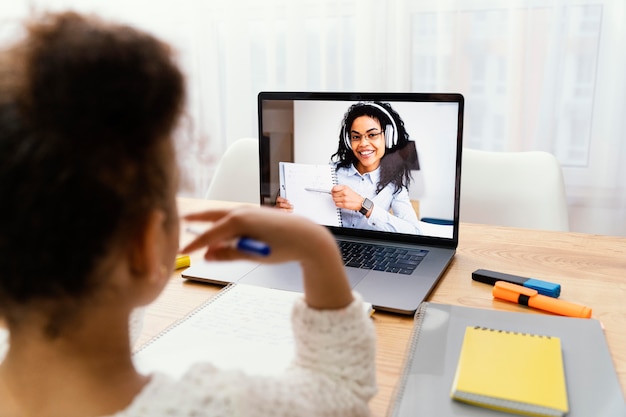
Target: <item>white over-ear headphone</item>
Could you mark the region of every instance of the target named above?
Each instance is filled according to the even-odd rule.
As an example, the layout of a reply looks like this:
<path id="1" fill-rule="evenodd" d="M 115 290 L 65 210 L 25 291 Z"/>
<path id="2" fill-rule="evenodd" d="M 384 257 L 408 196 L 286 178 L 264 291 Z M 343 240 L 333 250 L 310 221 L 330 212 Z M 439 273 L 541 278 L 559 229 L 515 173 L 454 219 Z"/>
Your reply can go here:
<path id="1" fill-rule="evenodd" d="M 386 148 L 390 149 L 397 144 L 397 127 L 394 119 L 391 115 L 385 108 L 378 104 L 373 102 L 364 102 L 363 105 L 371 106 L 376 108 L 383 112 L 389 119 L 391 123 L 386 125 L 384 135 L 385 133 Z M 349 150 L 351 147 L 351 139 L 349 129 L 349 127 L 344 124 L 343 128 L 344 132 L 344 140 L 347 147 Z"/>

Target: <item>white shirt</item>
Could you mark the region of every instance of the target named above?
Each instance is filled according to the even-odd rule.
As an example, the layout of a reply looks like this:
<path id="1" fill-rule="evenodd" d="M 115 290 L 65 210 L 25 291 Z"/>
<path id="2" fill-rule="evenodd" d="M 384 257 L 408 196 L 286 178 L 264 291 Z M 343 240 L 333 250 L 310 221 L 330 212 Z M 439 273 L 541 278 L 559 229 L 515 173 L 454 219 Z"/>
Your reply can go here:
<path id="1" fill-rule="evenodd" d="M 361 175 L 353 165 L 343 168 L 336 168 L 336 172 L 338 184 L 346 185 L 362 196 L 371 200 L 374 206 L 369 218 L 357 211 L 341 209 L 342 223 L 344 227 L 412 234 L 420 234 L 419 222 L 410 200 L 406 187 L 402 187 L 398 192 L 394 192 L 396 186 L 390 182 L 380 193 L 376 194 L 376 189 L 380 176 L 380 168 Z"/>

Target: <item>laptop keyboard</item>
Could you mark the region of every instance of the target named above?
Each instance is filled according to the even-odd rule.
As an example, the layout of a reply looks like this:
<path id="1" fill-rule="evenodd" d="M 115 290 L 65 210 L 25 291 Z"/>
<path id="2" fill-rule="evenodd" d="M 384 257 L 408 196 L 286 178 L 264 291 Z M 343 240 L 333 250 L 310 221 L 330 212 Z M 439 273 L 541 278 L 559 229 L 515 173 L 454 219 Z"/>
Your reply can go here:
<path id="1" fill-rule="evenodd" d="M 408 275 L 412 273 L 429 251 L 426 250 L 402 248 L 389 246 L 356 242 L 344 241 L 338 241 L 343 258 L 345 266 L 383 271 Z"/>

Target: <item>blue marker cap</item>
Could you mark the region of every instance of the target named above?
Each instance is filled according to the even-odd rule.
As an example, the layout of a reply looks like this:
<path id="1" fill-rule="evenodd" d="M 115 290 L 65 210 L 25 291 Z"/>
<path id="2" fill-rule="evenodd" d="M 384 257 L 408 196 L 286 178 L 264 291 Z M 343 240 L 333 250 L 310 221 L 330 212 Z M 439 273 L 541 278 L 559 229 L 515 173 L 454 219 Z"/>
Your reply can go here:
<path id="1" fill-rule="evenodd" d="M 262 242 L 246 237 L 242 237 L 237 240 L 235 246 L 237 250 L 255 255 L 264 256 L 268 256 L 271 251 L 270 247 L 266 243 Z"/>
<path id="2" fill-rule="evenodd" d="M 539 280 L 530 278 L 524 282 L 522 286 L 536 290 L 540 294 L 551 297 L 556 298 L 560 297 L 560 292 L 561 288 L 560 284 L 553 283 Z"/>

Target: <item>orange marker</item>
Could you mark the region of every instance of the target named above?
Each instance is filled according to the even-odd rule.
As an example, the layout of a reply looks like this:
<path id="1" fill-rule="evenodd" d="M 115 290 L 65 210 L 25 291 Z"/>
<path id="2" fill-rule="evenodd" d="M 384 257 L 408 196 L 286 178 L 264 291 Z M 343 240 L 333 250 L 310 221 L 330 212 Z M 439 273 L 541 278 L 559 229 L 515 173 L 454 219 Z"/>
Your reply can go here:
<path id="1" fill-rule="evenodd" d="M 538 294 L 536 290 L 518 285 L 502 281 L 497 281 L 494 286 L 492 293 L 494 297 L 500 299 L 528 306 L 564 316 L 584 318 L 590 318 L 592 312 L 591 308 L 585 306 Z"/>

